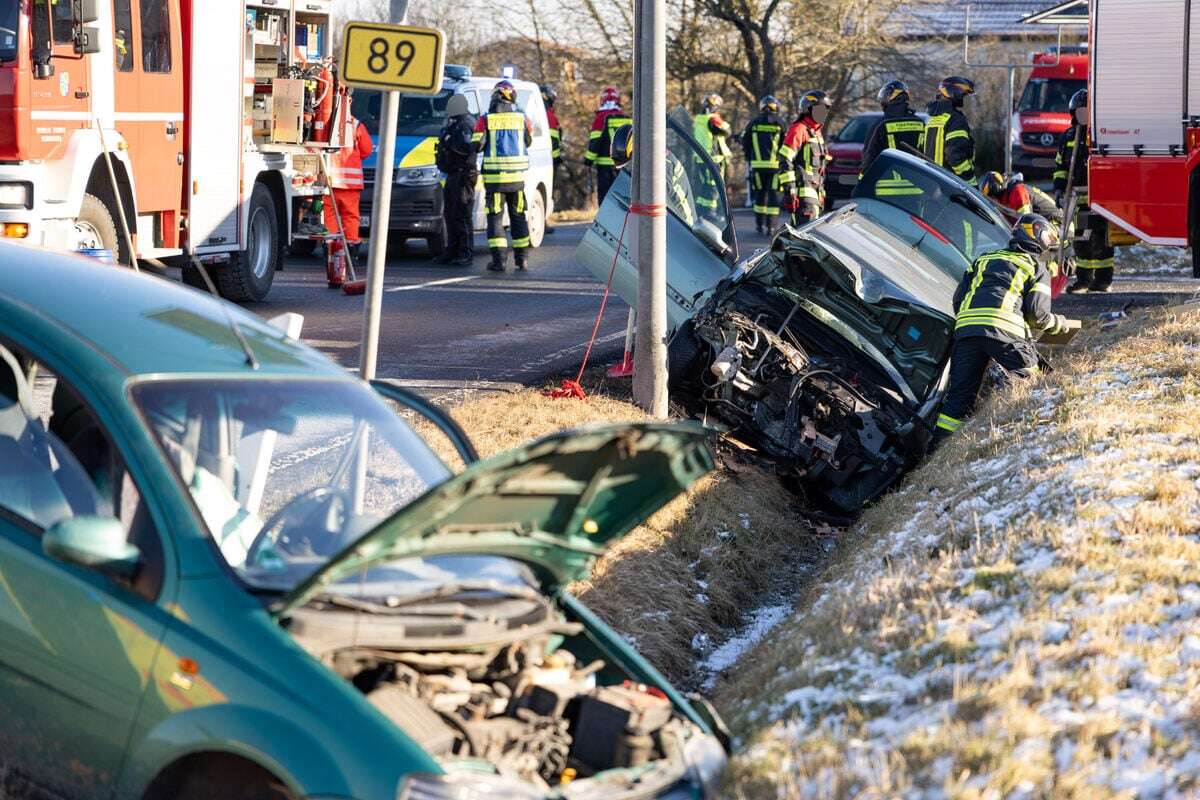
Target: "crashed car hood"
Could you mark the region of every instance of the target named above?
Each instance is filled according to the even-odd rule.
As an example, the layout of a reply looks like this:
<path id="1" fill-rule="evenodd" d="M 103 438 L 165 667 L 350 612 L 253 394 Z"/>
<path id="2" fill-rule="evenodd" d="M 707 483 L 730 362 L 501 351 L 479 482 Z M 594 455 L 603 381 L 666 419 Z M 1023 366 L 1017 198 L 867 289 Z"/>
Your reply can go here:
<path id="1" fill-rule="evenodd" d="M 855 294 L 865 302 L 874 305 L 890 300 L 923 306 L 953 318 L 953 296 L 959 282 L 937 266 L 920 251 L 898 237 L 888 229 L 859 213 L 851 206 L 840 213 L 828 216 L 800 231 L 797 237 L 813 240 L 835 255 L 847 272 L 842 281 L 848 280 Z"/>
<path id="2" fill-rule="evenodd" d="M 530 563 L 538 572 L 546 592 L 587 576 L 593 564 L 606 548 L 714 468 L 714 458 L 705 429 L 697 423 L 643 423 L 588 428 L 556 434 L 472 465 L 415 500 L 325 564 L 323 568 L 271 606 L 275 615 L 284 615 L 330 586 L 379 562 L 405 557 L 463 553 L 498 555 Z"/>

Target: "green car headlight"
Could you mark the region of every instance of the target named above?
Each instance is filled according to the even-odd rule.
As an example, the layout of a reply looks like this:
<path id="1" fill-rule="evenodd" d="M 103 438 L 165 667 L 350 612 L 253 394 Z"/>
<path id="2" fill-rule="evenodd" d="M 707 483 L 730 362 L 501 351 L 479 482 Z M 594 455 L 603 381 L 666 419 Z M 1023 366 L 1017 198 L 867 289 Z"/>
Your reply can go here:
<path id="1" fill-rule="evenodd" d="M 484 800 L 501 797 L 507 800 L 543 800 L 543 795 L 527 784 L 500 776 L 474 773 L 458 773 L 441 775 L 417 773 L 406 777 L 399 790 L 396 800 Z"/>

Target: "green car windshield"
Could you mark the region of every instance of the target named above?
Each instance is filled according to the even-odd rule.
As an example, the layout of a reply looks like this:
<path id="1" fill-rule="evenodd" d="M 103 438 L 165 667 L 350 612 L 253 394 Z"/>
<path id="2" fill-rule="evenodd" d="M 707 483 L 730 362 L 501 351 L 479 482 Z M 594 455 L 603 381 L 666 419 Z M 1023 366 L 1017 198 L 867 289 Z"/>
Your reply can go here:
<path id="1" fill-rule="evenodd" d="M 172 467 L 187 490 L 225 562 L 252 588 L 274 591 L 290 590 L 393 513 L 450 476 L 450 472 L 417 433 L 366 387 L 353 382 L 298 380 L 184 381 L 143 382 L 132 393 Z"/>

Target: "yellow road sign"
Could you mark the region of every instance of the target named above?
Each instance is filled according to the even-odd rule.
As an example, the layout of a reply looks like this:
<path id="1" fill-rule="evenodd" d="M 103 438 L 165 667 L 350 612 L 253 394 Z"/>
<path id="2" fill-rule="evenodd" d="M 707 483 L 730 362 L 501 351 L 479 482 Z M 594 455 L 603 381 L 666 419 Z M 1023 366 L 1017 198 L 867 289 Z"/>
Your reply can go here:
<path id="1" fill-rule="evenodd" d="M 425 28 L 366 22 L 348 22 L 344 30 L 341 66 L 341 81 L 347 85 L 362 88 L 390 90 L 419 94 L 435 94 L 441 91 L 445 57 L 444 37 L 440 30 Z"/>

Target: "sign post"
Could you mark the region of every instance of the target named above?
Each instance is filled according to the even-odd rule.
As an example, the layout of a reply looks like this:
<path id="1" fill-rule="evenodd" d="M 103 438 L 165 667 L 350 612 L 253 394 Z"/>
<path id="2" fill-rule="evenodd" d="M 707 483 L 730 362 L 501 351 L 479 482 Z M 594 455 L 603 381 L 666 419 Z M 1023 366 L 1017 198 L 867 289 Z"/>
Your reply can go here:
<path id="1" fill-rule="evenodd" d="M 360 375 L 365 381 L 375 378 L 394 169 L 395 145 L 400 93 L 435 95 L 442 89 L 445 54 L 444 36 L 440 30 L 369 22 L 349 22 L 344 29 L 340 76 L 342 83 L 351 87 L 383 91 L 370 236 L 363 333 L 360 352 Z"/>

